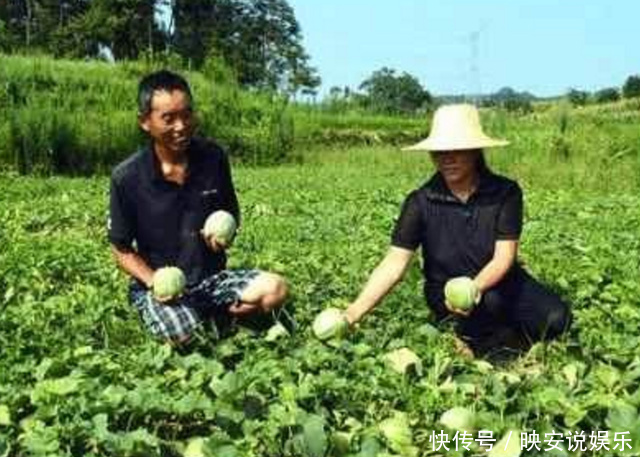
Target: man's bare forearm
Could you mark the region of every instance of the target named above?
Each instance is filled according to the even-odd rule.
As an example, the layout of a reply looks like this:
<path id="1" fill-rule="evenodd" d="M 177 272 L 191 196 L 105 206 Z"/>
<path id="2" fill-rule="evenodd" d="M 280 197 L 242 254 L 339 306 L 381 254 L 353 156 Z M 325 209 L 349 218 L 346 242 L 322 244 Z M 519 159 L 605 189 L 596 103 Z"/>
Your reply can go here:
<path id="1" fill-rule="evenodd" d="M 148 264 L 141 258 L 137 252 L 133 251 L 123 251 L 112 245 L 112 252 L 117 264 L 121 268 L 127 273 L 140 281 L 148 287 L 151 287 L 153 278 L 154 270 L 150 268 Z"/>

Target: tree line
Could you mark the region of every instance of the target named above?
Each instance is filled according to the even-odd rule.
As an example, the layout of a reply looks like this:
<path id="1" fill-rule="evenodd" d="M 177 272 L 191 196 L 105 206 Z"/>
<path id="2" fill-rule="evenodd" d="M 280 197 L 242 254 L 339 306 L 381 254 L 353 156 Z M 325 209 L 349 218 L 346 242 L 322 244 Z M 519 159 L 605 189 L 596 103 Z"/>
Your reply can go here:
<path id="1" fill-rule="evenodd" d="M 301 29 L 293 10 L 286 0 L 3 0 L 0 4 L 0 51 L 7 53 L 40 52 L 58 57 L 79 58 L 102 57 L 115 60 L 158 59 L 169 58 L 182 60 L 186 68 L 200 70 L 210 61 L 224 62 L 241 85 L 252 88 L 276 90 L 288 93 L 313 93 L 320 84 L 320 79 L 302 44 Z"/>
<path id="2" fill-rule="evenodd" d="M 316 95 L 321 80 L 302 44 L 302 32 L 293 10 L 286 0 L 1 0 L 0 5 L 0 53 L 43 53 L 57 57 L 82 58 L 103 58 L 115 61 L 149 59 L 155 61 L 167 61 L 171 66 L 201 71 L 217 80 L 231 81 L 246 88 L 273 90 L 290 95 Z M 332 87 L 321 105 L 335 111 L 355 109 L 384 114 L 413 114 L 432 109 L 438 103 L 470 100 L 482 106 L 503 108 L 509 111 L 526 113 L 533 110 L 534 95 L 505 87 L 492 94 L 434 97 L 412 74 L 385 67 L 374 72 L 355 89 L 348 87 Z M 593 93 L 571 88 L 566 94 L 568 101 L 577 106 L 640 96 L 640 75 L 629 76 L 622 88 L 610 87 Z"/>

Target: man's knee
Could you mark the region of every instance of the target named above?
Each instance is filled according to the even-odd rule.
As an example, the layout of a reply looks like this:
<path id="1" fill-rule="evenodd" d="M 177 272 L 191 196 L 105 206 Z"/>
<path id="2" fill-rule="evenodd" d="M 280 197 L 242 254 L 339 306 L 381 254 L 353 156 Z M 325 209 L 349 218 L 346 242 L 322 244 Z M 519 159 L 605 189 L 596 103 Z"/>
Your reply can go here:
<path id="1" fill-rule="evenodd" d="M 272 273 L 263 273 L 259 279 L 260 283 L 260 290 L 259 294 L 261 307 L 263 311 L 270 311 L 282 305 L 286 298 L 287 297 L 288 289 L 286 282 L 282 276 Z"/>
<path id="2" fill-rule="evenodd" d="M 571 312 L 568 305 L 561 301 L 559 299 L 557 303 L 547 315 L 546 324 L 547 329 L 544 335 L 545 339 L 552 339 L 557 337 L 567 331 L 571 323 L 572 317 Z"/>
<path id="3" fill-rule="evenodd" d="M 533 341 L 546 341 L 554 339 L 558 337 L 567 331 L 571 323 L 572 318 L 569 306 L 558 298 L 554 298 L 552 306 L 548 305 L 545 313 L 540 315 L 536 321 L 525 324 L 527 333 Z"/>

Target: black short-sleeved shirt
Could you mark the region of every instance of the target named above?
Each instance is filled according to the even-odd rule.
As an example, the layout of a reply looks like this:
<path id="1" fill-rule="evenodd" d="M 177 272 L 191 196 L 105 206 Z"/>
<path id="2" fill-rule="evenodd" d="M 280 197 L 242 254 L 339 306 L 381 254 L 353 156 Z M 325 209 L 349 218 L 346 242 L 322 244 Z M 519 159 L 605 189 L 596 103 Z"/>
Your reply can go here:
<path id="1" fill-rule="evenodd" d="M 121 250 L 134 250 L 154 269 L 169 265 L 178 266 L 184 271 L 190 284 L 197 283 L 205 277 L 220 271 L 226 264 L 226 255 L 213 253 L 206 245 L 200 233 L 208 214 L 220 208 L 229 211 L 239 221 L 239 207 L 232 180 L 228 158 L 222 149 L 214 142 L 194 137 L 188 150 L 188 175 L 183 185 L 165 180 L 162 174 L 159 161 L 149 144 L 117 166 L 112 173 L 110 197 L 110 212 L 108 232 L 109 241 Z"/>
<path id="2" fill-rule="evenodd" d="M 458 276 L 475 276 L 493 257 L 496 240 L 519 240 L 522 228 L 522 191 L 516 182 L 485 170 L 481 175 L 477 190 L 465 204 L 456 198 L 446 185 L 441 175 L 437 173 L 422 187 L 410 193 L 404 202 L 400 216 L 392 233 L 392 245 L 412 250 L 422 247 L 423 271 L 428 287 L 439 287 L 450 278 Z"/>

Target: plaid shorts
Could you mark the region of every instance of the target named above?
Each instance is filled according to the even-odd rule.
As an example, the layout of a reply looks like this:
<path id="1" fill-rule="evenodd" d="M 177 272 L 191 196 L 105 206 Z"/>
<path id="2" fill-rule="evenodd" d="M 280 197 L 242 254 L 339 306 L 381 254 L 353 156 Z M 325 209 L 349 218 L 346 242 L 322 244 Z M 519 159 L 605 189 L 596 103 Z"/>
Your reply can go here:
<path id="1" fill-rule="evenodd" d="M 260 270 L 248 269 L 224 270 L 205 279 L 195 286 L 188 288 L 180 298 L 170 304 L 164 304 L 155 300 L 151 292 L 136 283 L 132 283 L 129 293 L 129 301 L 136 308 L 147 331 L 157 338 L 178 341 L 185 340 L 206 321 L 215 321 L 216 316 L 225 315 L 228 308 L 235 303 L 240 300 L 242 293 L 252 281 L 260 274 Z"/>

